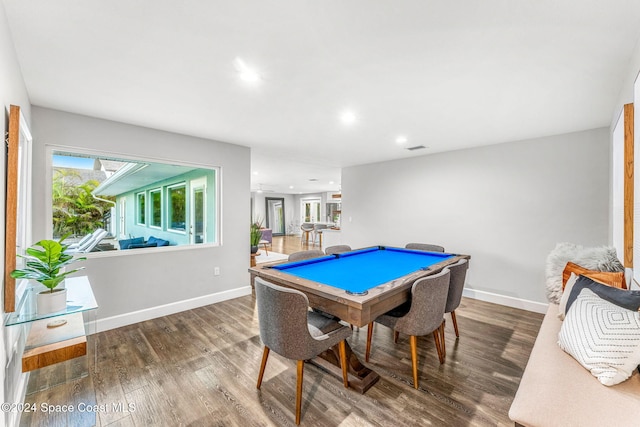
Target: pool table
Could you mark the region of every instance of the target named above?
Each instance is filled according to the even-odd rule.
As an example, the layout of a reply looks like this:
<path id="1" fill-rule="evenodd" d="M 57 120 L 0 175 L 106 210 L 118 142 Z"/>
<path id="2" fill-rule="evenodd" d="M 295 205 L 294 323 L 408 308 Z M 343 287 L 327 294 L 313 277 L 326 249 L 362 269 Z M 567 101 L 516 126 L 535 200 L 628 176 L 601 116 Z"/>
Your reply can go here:
<path id="1" fill-rule="evenodd" d="M 361 327 L 366 325 L 377 317 L 408 300 L 413 283 L 418 279 L 438 272 L 448 265 L 452 264 L 463 258 L 470 259 L 467 255 L 423 251 L 383 246 L 377 246 L 344 253 L 301 261 L 259 266 L 250 268 L 252 287 L 255 276 L 279 285 L 300 290 L 307 295 L 311 307 L 324 311 L 356 326 Z M 378 376 L 360 363 L 355 354 L 350 353 L 350 371 L 355 377 L 349 379 L 351 386 L 363 393 L 377 381 Z M 333 363 L 334 355 L 322 355 Z M 337 374 L 342 375 L 338 369 Z"/>

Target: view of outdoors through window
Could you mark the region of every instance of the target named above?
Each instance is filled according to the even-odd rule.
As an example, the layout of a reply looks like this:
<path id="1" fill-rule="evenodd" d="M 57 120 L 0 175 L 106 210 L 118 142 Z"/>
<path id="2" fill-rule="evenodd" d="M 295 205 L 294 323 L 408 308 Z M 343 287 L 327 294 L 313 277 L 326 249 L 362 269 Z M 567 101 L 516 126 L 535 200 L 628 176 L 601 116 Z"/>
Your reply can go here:
<path id="1" fill-rule="evenodd" d="M 75 153 L 53 151 L 52 202 L 52 222 L 53 238 L 57 239 L 68 235 L 67 243 L 73 243 L 72 250 L 78 252 L 121 250 L 166 246 L 212 243 L 217 242 L 217 225 L 218 208 L 216 204 L 218 169 L 88 155 Z"/>

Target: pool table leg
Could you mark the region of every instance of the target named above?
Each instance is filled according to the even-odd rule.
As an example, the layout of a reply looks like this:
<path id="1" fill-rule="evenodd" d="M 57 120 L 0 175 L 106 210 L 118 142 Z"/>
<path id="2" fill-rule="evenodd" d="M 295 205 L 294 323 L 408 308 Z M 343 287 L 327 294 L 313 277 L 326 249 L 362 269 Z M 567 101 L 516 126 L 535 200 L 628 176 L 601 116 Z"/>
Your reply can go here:
<path id="1" fill-rule="evenodd" d="M 365 366 L 361 363 L 357 356 L 352 350 L 348 342 L 345 341 L 345 356 L 347 361 L 348 375 L 348 383 L 349 387 L 363 394 L 377 382 L 380 378 L 378 374 Z M 340 361 L 340 346 L 337 344 L 309 362 L 323 369 L 343 382 L 343 373 Z"/>

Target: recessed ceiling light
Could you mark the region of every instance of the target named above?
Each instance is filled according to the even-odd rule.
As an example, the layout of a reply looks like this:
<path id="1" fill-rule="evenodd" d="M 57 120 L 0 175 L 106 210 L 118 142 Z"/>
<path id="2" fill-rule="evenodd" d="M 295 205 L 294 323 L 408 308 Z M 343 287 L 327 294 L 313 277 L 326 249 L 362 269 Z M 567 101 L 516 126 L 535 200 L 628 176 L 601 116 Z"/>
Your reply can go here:
<path id="1" fill-rule="evenodd" d="M 293 189 L 294 187 L 295 186 L 291 185 L 290 184 L 289 189 Z"/>
<path id="2" fill-rule="evenodd" d="M 260 188 L 259 190 L 258 188 L 257 193 L 263 193 L 263 192 Z"/>
<path id="3" fill-rule="evenodd" d="M 262 79 L 258 72 L 254 69 L 250 67 L 240 58 L 236 58 L 234 61 L 234 65 L 239 75 L 240 79 L 245 82 L 253 84 L 257 83 Z"/>
<path id="4" fill-rule="evenodd" d="M 334 181 L 330 181 L 329 184 L 332 185 L 334 184 Z"/>
<path id="5" fill-rule="evenodd" d="M 254 171 L 253 174 L 253 175 L 257 175 L 260 173 L 258 171 Z"/>
<path id="6" fill-rule="evenodd" d="M 348 125 L 353 124 L 356 120 L 356 116 L 354 112 L 350 110 L 344 110 L 340 115 L 340 119 L 343 123 Z"/>
<path id="7" fill-rule="evenodd" d="M 405 144 L 408 140 L 406 136 L 402 135 L 401 135 L 396 138 L 395 142 L 400 145 L 403 144 Z"/>

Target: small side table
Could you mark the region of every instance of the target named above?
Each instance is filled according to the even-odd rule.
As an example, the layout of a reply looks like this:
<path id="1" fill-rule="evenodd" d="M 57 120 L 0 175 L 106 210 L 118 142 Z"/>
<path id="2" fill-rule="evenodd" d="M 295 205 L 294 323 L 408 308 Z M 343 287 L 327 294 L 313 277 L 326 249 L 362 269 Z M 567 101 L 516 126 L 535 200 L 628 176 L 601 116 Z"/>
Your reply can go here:
<path id="1" fill-rule="evenodd" d="M 257 252 L 254 254 L 250 254 L 250 265 L 251 267 L 255 267 L 256 265 L 256 258 L 260 253 L 261 252 Z"/>

